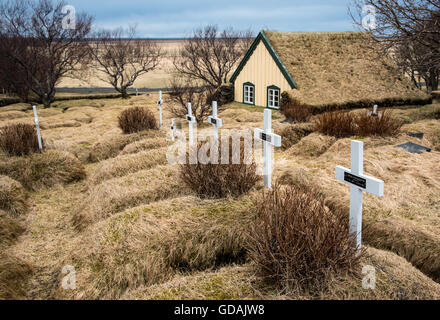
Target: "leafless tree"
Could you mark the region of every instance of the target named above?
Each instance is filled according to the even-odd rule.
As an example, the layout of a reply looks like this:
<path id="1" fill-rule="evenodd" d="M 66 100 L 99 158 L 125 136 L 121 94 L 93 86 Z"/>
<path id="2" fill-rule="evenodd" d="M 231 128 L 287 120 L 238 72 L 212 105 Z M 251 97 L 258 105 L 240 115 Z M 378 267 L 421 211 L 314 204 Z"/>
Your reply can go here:
<path id="1" fill-rule="evenodd" d="M 111 31 L 105 30 L 97 33 L 95 41 L 90 42 L 90 52 L 94 62 L 94 66 L 102 75 L 97 77 L 113 86 L 124 98 L 128 97 L 127 89 L 132 86 L 138 77 L 156 68 L 159 62 L 161 55 L 160 47 L 156 43 L 151 40 L 139 40 L 135 39 L 136 27 L 130 27 L 126 30 L 119 28 Z"/>
<path id="2" fill-rule="evenodd" d="M 229 77 L 253 40 L 251 32 L 238 32 L 230 28 L 224 30 L 219 32 L 218 27 L 213 25 L 209 25 L 204 28 L 195 30 L 190 36 L 186 38 L 183 46 L 179 53 L 174 59 L 173 64 L 177 73 L 182 77 L 184 77 L 201 85 L 216 88 L 229 81 Z"/>
<path id="3" fill-rule="evenodd" d="M 169 96 L 172 103 L 170 109 L 171 113 L 180 118 L 185 118 L 187 114 L 187 103 L 191 101 L 192 107 L 192 112 L 198 123 L 200 123 L 208 117 L 212 112 L 211 100 L 210 97 L 213 93 L 211 89 L 209 88 L 197 86 L 196 82 L 189 82 L 176 76 L 170 81 L 169 86 L 171 89 Z"/>
<path id="4" fill-rule="evenodd" d="M 438 86 L 440 71 L 440 4 L 439 0 L 353 0 L 352 4 L 349 10 L 351 16 L 356 24 L 362 27 L 362 22 L 365 17 L 363 9 L 366 5 L 375 10 L 376 26 L 371 31 L 376 38 L 388 49 L 401 67 L 403 71 L 410 75 L 415 83 L 416 76 L 420 76 L 425 80 L 428 91 L 437 90 Z"/>
<path id="5" fill-rule="evenodd" d="M 84 66 L 88 55 L 85 40 L 91 31 L 92 18 L 84 13 L 76 14 L 76 25 L 74 29 L 63 28 L 63 20 L 66 16 L 63 12 L 64 2 L 54 3 L 50 0 L 31 1 L 27 0 L 13 0 L 0 4 L 0 39 L 0 48 L 1 60 L 7 63 L 7 68 L 4 64 L 0 69 L 1 78 L 8 78 L 11 83 L 10 88 L 17 94 L 23 96 L 30 92 L 37 96 L 41 103 L 48 107 L 53 102 L 55 94 L 55 87 L 63 76 L 72 76 Z M 15 72 L 15 76 L 10 76 L 11 72 Z"/>

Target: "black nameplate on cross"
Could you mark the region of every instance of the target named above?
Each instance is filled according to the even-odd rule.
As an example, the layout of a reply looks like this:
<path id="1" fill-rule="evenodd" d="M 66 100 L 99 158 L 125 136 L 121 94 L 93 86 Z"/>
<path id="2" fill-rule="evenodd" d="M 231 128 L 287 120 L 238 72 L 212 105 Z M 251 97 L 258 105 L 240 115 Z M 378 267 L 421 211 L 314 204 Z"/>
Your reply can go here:
<path id="1" fill-rule="evenodd" d="M 357 186 L 361 188 L 366 189 L 366 179 L 362 178 L 347 172 L 344 172 L 344 181 L 348 182 Z"/>
<path id="2" fill-rule="evenodd" d="M 210 119 L 211 124 L 216 125 L 217 124 L 217 120 L 213 118 Z"/>
<path id="3" fill-rule="evenodd" d="M 187 121 L 192 121 L 192 117 L 187 115 L 186 118 Z"/>
<path id="4" fill-rule="evenodd" d="M 271 143 L 272 138 L 271 136 L 266 134 L 267 133 L 261 133 L 261 140 Z"/>

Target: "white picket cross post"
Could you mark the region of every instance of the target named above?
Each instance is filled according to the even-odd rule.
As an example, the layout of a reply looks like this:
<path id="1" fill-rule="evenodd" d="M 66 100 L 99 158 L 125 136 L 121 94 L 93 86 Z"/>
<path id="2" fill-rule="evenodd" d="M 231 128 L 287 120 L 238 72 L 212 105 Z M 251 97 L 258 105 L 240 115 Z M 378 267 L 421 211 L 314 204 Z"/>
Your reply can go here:
<path id="1" fill-rule="evenodd" d="M 222 121 L 219 117 L 218 119 L 218 112 L 217 103 L 218 102 L 214 101 L 212 103 L 212 116 L 209 116 L 207 121 L 213 125 L 213 133 L 214 141 L 218 142 L 218 128 L 222 127 Z"/>
<path id="2" fill-rule="evenodd" d="M 159 91 L 158 109 L 159 111 L 159 125 L 161 129 L 162 127 L 162 106 L 163 102 L 162 97 L 162 91 Z"/>
<path id="3" fill-rule="evenodd" d="M 188 134 L 189 132 L 189 144 L 191 147 L 194 143 L 193 130 L 193 124 L 196 123 L 196 119 L 193 115 L 192 117 L 192 108 L 191 103 L 188 103 L 187 107 L 188 109 L 188 113 L 186 116 L 186 120 L 187 120 L 189 125 L 189 129 Z"/>
<path id="4" fill-rule="evenodd" d="M 176 131 L 175 124 L 175 119 L 173 119 L 175 118 L 171 119 L 171 124 L 170 128 L 171 132 L 171 141 L 175 141 L 175 129 Z"/>
<path id="5" fill-rule="evenodd" d="M 384 181 L 368 176 L 364 175 L 363 170 L 363 142 L 354 140 L 351 140 L 351 170 L 340 166 L 336 166 L 336 178 L 350 186 L 350 206 L 349 229 L 349 234 L 354 234 L 356 247 L 360 250 L 362 241 L 361 235 L 362 229 L 362 211 L 363 191 L 373 194 L 380 197 L 384 196 Z"/>
<path id="6" fill-rule="evenodd" d="M 136 87 L 136 96 L 138 96 L 138 89 Z"/>
<path id="7" fill-rule="evenodd" d="M 33 110 L 35 122 L 37 132 L 38 140 L 39 149 L 42 151 L 43 149 L 41 136 L 39 122 L 39 118 L 38 118 L 36 106 L 34 104 L 33 109 Z"/>
<path id="8" fill-rule="evenodd" d="M 264 183 L 266 188 L 272 188 L 272 152 L 273 147 L 281 147 L 281 136 L 272 133 L 272 128 L 271 124 L 272 120 L 272 109 L 264 109 L 264 129 L 254 129 L 254 139 L 264 142 Z"/>

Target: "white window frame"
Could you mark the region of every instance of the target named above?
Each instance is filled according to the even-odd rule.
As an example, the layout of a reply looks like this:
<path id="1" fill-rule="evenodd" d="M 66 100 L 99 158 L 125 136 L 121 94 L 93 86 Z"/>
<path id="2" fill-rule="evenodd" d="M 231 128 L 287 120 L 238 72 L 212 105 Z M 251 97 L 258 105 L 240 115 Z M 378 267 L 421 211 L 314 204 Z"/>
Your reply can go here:
<path id="1" fill-rule="evenodd" d="M 244 84 L 243 87 L 243 99 L 244 103 L 254 105 L 255 103 L 255 86 L 250 84 Z"/>
<path id="2" fill-rule="evenodd" d="M 268 88 L 268 107 L 270 108 L 279 109 L 280 107 L 280 89 L 270 88 Z"/>

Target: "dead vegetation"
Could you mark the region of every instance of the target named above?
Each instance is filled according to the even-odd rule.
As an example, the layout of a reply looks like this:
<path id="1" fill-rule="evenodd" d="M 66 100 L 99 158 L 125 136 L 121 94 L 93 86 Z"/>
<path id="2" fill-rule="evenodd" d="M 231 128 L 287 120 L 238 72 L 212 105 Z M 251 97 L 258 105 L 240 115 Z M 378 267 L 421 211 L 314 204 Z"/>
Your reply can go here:
<path id="1" fill-rule="evenodd" d="M 22 214 L 26 212 L 28 208 L 28 204 L 27 199 L 28 195 L 20 183 L 6 176 L 0 175 L 0 210 L 7 211 L 10 215 L 14 217 Z"/>
<path id="2" fill-rule="evenodd" d="M 0 149 L 5 153 L 10 156 L 19 156 L 28 155 L 32 153 L 39 152 L 39 148 L 37 134 L 36 130 L 34 125 L 22 123 L 17 123 L 0 128 Z"/>
<path id="3" fill-rule="evenodd" d="M 140 107 L 132 107 L 121 112 L 120 116 L 118 118 L 119 126 L 122 130 L 124 134 L 130 134 L 135 133 L 146 130 L 154 130 L 159 129 L 155 118 L 153 114 L 149 109 Z"/>
<path id="4" fill-rule="evenodd" d="M 19 235 L 23 233 L 24 229 L 18 222 L 7 213 L 1 210 L 0 211 L 0 248 L 2 250 L 13 243 L 17 239 Z"/>
<path id="5" fill-rule="evenodd" d="M 98 162 L 107 159 L 115 157 L 127 146 L 135 142 L 140 140 L 151 139 L 158 137 L 163 137 L 163 133 L 159 131 L 155 130 L 148 130 L 136 134 L 120 135 L 111 135 L 104 137 L 97 142 L 91 147 L 88 158 L 90 162 Z"/>
<path id="6" fill-rule="evenodd" d="M 240 153 L 237 158 L 233 151 L 234 145 L 231 138 L 227 146 L 228 150 L 226 164 L 222 163 L 226 160 L 222 156 L 222 152 L 223 142 L 219 145 L 211 140 L 205 144 L 200 144 L 196 146 L 194 151 L 190 151 L 186 156 L 187 162 L 180 166 L 180 178 L 187 186 L 201 197 L 216 198 L 224 198 L 229 196 L 236 197 L 248 192 L 254 187 L 259 179 L 256 172 L 257 167 L 252 155 L 245 147 L 245 143 L 240 140 Z M 195 164 L 191 164 L 191 154 L 192 152 L 198 155 L 207 155 L 206 164 L 199 161 Z M 216 152 L 217 157 L 213 156 Z M 218 160 L 211 160 L 216 158 Z"/>
<path id="7" fill-rule="evenodd" d="M 390 111 L 386 110 L 381 113 L 381 116 L 371 116 L 364 112 L 357 113 L 345 111 L 332 112 L 328 112 L 318 116 L 315 123 L 316 130 L 322 134 L 329 135 L 339 138 L 355 136 L 379 136 L 383 137 L 396 135 L 399 131 L 403 124 L 403 122 L 394 117 Z"/>
<path id="8" fill-rule="evenodd" d="M 50 187 L 58 184 L 62 184 L 80 180 L 85 178 L 85 171 L 83 166 L 79 160 L 69 153 L 55 150 L 50 150 L 43 153 L 37 153 L 23 157 L 6 157 L 0 158 L 0 174 L 5 175 L 21 183 L 27 190 L 36 190 L 43 187 Z"/>
<path id="9" fill-rule="evenodd" d="M 436 105 L 423 107 L 416 121 L 414 107 L 393 109 L 393 115 L 406 122 L 398 135 L 359 137 L 365 144 L 365 173 L 385 181 L 385 198 L 364 195 L 364 244 L 367 252 L 359 264 L 358 273 L 366 264 L 376 268 L 376 290 L 363 290 L 361 279 L 356 275 L 333 272 L 311 293 L 291 286 L 290 290 L 261 281 L 255 264 L 247 260 L 246 249 L 248 229 L 254 218 L 254 190 L 237 198 L 203 199 L 179 180 L 180 170 L 178 166 L 164 165 L 164 153 L 168 144 L 165 135 L 168 131 L 148 130 L 133 134 L 121 134 L 116 120 L 120 111 L 127 108 L 126 100 L 116 99 L 98 103 L 82 100 L 61 103 L 59 108 L 44 109 L 41 118 L 49 125 L 41 131 L 51 149 L 59 149 L 23 157 L 0 157 L 0 173 L 23 184 L 29 193 L 29 215 L 13 219 L 8 211 L 0 208 L 0 232 L 5 253 L 14 261 L 6 265 L 11 271 L 19 269 L 20 286 L 17 297 L 36 299 L 72 298 L 173 299 L 440 299 L 440 285 L 433 280 L 438 278 L 439 227 L 440 193 L 440 172 L 436 169 L 439 158 L 436 148 L 440 140 L 438 120 L 431 117 Z M 339 165 L 349 167 L 350 138 L 340 139 L 314 132 L 314 122 L 295 124 L 284 123 L 284 115 L 274 111 L 273 128 L 282 135 L 285 151 L 276 149 L 274 176 L 286 187 L 291 184 L 301 191 L 317 187 L 328 209 L 348 217 L 349 187 L 334 180 L 334 166 Z M 261 127 L 262 110 L 232 103 L 220 115 L 227 129 Z M 86 171 L 89 178 L 66 185 L 70 175 L 59 176 L 59 166 L 48 165 L 47 155 L 71 159 L 72 155 L 60 149 L 81 155 L 82 177 Z M 77 291 L 67 291 L 60 288 L 61 278 L 60 269 L 67 264 L 75 266 L 77 273 Z M 416 142 L 433 148 L 433 152 L 415 155 L 394 147 L 407 141 Z M 156 95 L 131 98 L 129 104 L 156 110 Z M 16 112 L 28 112 L 25 105 L 0 108 L 0 115 Z M 49 128 L 53 123 L 60 124 L 81 118 L 81 127 L 67 127 Z M 43 177 L 28 171 L 35 156 L 37 170 L 50 167 Z M 407 131 L 426 133 L 423 140 L 407 136 Z M 30 282 L 24 265 L 33 265 L 35 273 Z M 164 108 L 164 124 L 172 117 Z M 94 163 L 87 162 L 88 153 L 94 153 Z M 26 118 L 16 120 L 33 121 L 29 112 Z M 48 185 L 57 186 L 40 188 L 41 181 Z M 72 169 L 69 160 L 65 160 L 67 168 Z M 13 120 L 2 120 L 2 125 L 8 123 Z M 22 225 L 28 232 L 22 233 Z"/>
<path id="10" fill-rule="evenodd" d="M 243 198 L 239 201 L 225 200 L 203 200 L 187 196 L 185 197 L 160 201 L 119 213 L 88 228 L 69 257 L 69 261 L 74 261 L 78 269 L 77 274 L 78 291 L 72 293 L 78 298 L 118 298 L 124 291 L 143 285 L 147 286 L 169 280 L 173 275 L 185 272 L 207 269 L 236 261 L 242 261 L 245 253 L 244 246 L 245 229 L 251 218 L 250 210 L 252 203 L 249 199 Z"/>
<path id="11" fill-rule="evenodd" d="M 292 99 L 296 99 L 303 104 L 319 107 L 326 107 L 332 105 L 342 105 L 351 103 L 355 107 L 369 107 L 376 102 L 397 99 L 427 100 L 428 96 L 412 84 L 409 78 L 403 77 L 394 62 L 386 55 L 378 42 L 373 42 L 368 32 L 348 32 L 334 33 L 330 32 L 316 33 L 273 32 L 264 31 L 279 56 L 299 87 L 299 91 L 295 89 L 288 91 Z"/>
<path id="12" fill-rule="evenodd" d="M 0 299 L 4 300 L 8 300 L 21 299 L 25 294 L 25 284 L 33 269 L 26 263 L 20 259 L 9 255 L 2 252 L 0 255 Z"/>
<path id="13" fill-rule="evenodd" d="M 250 259 L 255 263 L 258 273 L 264 280 L 274 283 L 287 292 L 292 290 L 305 291 L 312 295 L 319 291 L 329 278 L 356 272 L 362 255 L 357 252 L 353 237 L 349 236 L 347 218 L 345 213 L 335 212 L 326 207 L 323 195 L 312 189 L 293 186 L 283 188 L 277 183 L 271 191 L 263 194 L 262 198 L 255 203 L 256 217 L 250 235 L 248 245 Z"/>

